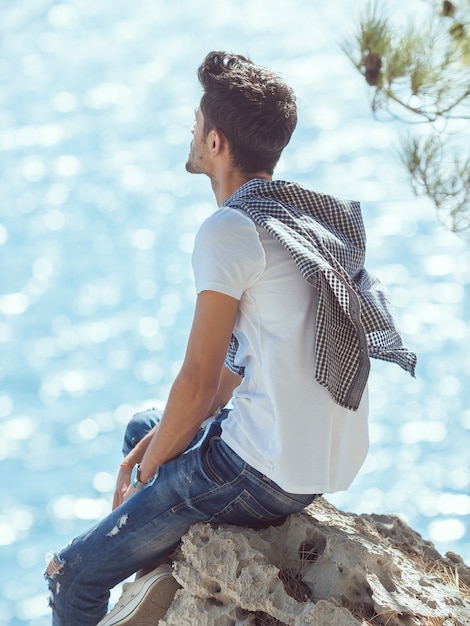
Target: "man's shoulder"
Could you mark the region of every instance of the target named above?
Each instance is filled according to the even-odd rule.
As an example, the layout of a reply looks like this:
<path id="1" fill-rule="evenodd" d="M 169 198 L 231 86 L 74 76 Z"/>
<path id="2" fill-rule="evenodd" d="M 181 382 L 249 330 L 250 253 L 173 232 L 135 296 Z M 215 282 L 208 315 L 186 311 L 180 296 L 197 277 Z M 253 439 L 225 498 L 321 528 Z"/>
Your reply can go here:
<path id="1" fill-rule="evenodd" d="M 214 249 L 221 251 L 235 247 L 239 250 L 252 253 L 260 247 L 258 228 L 251 218 L 245 212 L 238 209 L 233 209 L 229 207 L 222 207 L 206 218 L 200 226 L 196 235 L 195 244 L 195 248 L 207 252 Z"/>
<path id="2" fill-rule="evenodd" d="M 246 212 L 240 209 L 227 206 L 223 206 L 207 217 L 201 225 L 200 230 L 212 231 L 214 230 L 230 228 L 253 228 L 253 221 Z"/>

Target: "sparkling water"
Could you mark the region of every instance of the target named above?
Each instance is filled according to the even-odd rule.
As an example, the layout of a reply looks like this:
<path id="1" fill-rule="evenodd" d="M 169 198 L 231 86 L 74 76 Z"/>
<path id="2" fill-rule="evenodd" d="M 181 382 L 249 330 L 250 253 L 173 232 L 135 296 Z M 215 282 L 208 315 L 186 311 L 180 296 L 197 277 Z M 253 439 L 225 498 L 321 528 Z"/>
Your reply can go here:
<path id="1" fill-rule="evenodd" d="M 47 551 L 57 549 L 109 511 L 124 425 L 135 410 L 163 403 L 182 358 L 195 299 L 190 257 L 195 230 L 216 206 L 207 179 L 184 172 L 194 111 L 201 93 L 194 71 L 209 49 L 238 51 L 280 72 L 298 93 L 299 126 L 276 172 L 276 178 L 292 179 L 321 191 L 362 201 L 368 237 L 367 267 L 390 287 L 407 345 L 419 354 L 416 380 L 393 365 L 373 360 L 371 380 L 371 449 L 366 463 L 350 490 L 329 498 L 347 511 L 399 514 L 441 551 L 453 550 L 470 560 L 469 368 L 470 257 L 468 241 L 447 231 L 437 220 L 430 202 L 413 197 L 402 169 L 393 156 L 399 128 L 375 120 L 369 110 L 367 87 L 339 47 L 363 2 L 292 0 L 179 0 L 77 0 L 60 3 L 49 0 L 0 1 L 1 88 L 0 93 L 0 443 L 1 479 L 0 546 L 1 554 L 0 625 L 50 624 L 46 587 L 42 575 Z M 424 3 L 397 3 L 415 12 Z"/>

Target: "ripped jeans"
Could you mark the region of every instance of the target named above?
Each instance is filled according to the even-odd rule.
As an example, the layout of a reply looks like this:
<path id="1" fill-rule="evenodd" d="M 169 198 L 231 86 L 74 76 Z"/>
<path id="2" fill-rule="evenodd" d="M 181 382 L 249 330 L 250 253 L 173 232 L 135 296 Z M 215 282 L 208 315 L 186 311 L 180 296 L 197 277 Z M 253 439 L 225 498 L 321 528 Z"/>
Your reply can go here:
<path id="1" fill-rule="evenodd" d="M 139 491 L 97 524 L 54 555 L 53 562 L 58 568 L 51 576 L 45 574 L 51 594 L 52 626 L 96 626 L 106 613 L 110 589 L 139 570 L 150 566 L 158 559 L 171 553 L 192 524 L 203 521 L 254 527 L 263 527 L 282 522 L 287 515 L 300 511 L 314 500 L 315 495 L 296 495 L 285 492 L 269 479 L 247 464 L 224 443 L 220 437 L 222 428 L 221 423 L 228 413 L 224 409 L 216 419 L 200 430 L 183 454 L 160 467 L 154 482 Z M 154 409 L 134 415 L 127 428 L 123 451 L 125 455 L 159 420 L 160 413 Z"/>

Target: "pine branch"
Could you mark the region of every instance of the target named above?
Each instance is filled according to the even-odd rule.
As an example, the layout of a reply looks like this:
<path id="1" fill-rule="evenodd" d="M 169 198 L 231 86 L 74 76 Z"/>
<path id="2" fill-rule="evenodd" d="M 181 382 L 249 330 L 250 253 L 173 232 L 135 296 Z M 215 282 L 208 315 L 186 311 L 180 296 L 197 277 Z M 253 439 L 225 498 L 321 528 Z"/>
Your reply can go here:
<path id="1" fill-rule="evenodd" d="M 468 153 L 469 142 L 462 141 L 459 155 L 450 155 L 451 122 L 470 120 L 470 0 L 461 0 L 458 4 L 448 1 L 427 0 L 431 8 L 429 23 L 400 30 L 392 26 L 390 18 L 379 11 L 377 3 L 371 4 L 358 22 L 355 36 L 343 45 L 343 50 L 372 89 L 371 108 L 376 117 L 385 112 L 389 119 L 409 123 L 420 123 L 428 126 L 428 139 L 413 139 L 403 147 L 403 160 L 410 174 L 412 187 L 416 193 L 424 193 L 433 201 L 440 216 L 446 215 L 445 221 L 453 231 L 470 230 L 470 159 L 461 154 L 465 149 Z"/>
<path id="2" fill-rule="evenodd" d="M 460 232 L 470 227 L 470 158 L 465 159 L 453 152 L 438 138 L 434 135 L 424 139 L 410 138 L 402 142 L 403 153 L 402 160 L 409 172 L 413 190 L 418 195 L 424 194 L 433 200 L 441 220 L 454 232 Z"/>

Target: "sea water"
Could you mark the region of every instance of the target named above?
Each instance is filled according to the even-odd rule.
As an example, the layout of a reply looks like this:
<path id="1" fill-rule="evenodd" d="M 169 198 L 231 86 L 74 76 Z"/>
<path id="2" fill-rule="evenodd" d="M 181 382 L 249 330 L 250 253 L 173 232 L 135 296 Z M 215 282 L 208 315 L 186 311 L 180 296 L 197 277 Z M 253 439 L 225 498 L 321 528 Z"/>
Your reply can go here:
<path id="1" fill-rule="evenodd" d="M 57 549 L 109 511 L 124 426 L 135 410 L 163 404 L 183 355 L 195 299 L 190 257 L 195 230 L 216 206 L 207 179 L 184 172 L 194 111 L 201 93 L 194 70 L 211 49 L 238 51 L 280 72 L 298 93 L 299 126 L 277 169 L 276 177 L 297 181 L 321 191 L 361 201 L 368 235 L 367 267 L 390 287 L 406 342 L 419 356 L 416 380 L 394 365 L 373 361 L 370 383 L 371 447 L 367 461 L 348 493 L 331 495 L 331 501 L 349 511 L 399 514 L 442 552 L 452 550 L 470 560 L 469 369 L 470 252 L 467 241 L 441 226 L 429 201 L 413 197 L 404 172 L 393 155 L 399 132 L 398 125 L 375 120 L 368 106 L 370 92 L 340 48 L 363 2 L 291 0 L 179 0 L 80 0 L 57 2 L 50 0 L 1 1 L 0 180 L 0 442 L 1 479 L 0 542 L 0 624 L 41 626 L 51 623 L 43 574 L 46 552 Z M 413 15 L 423 2 L 397 3 Z"/>

